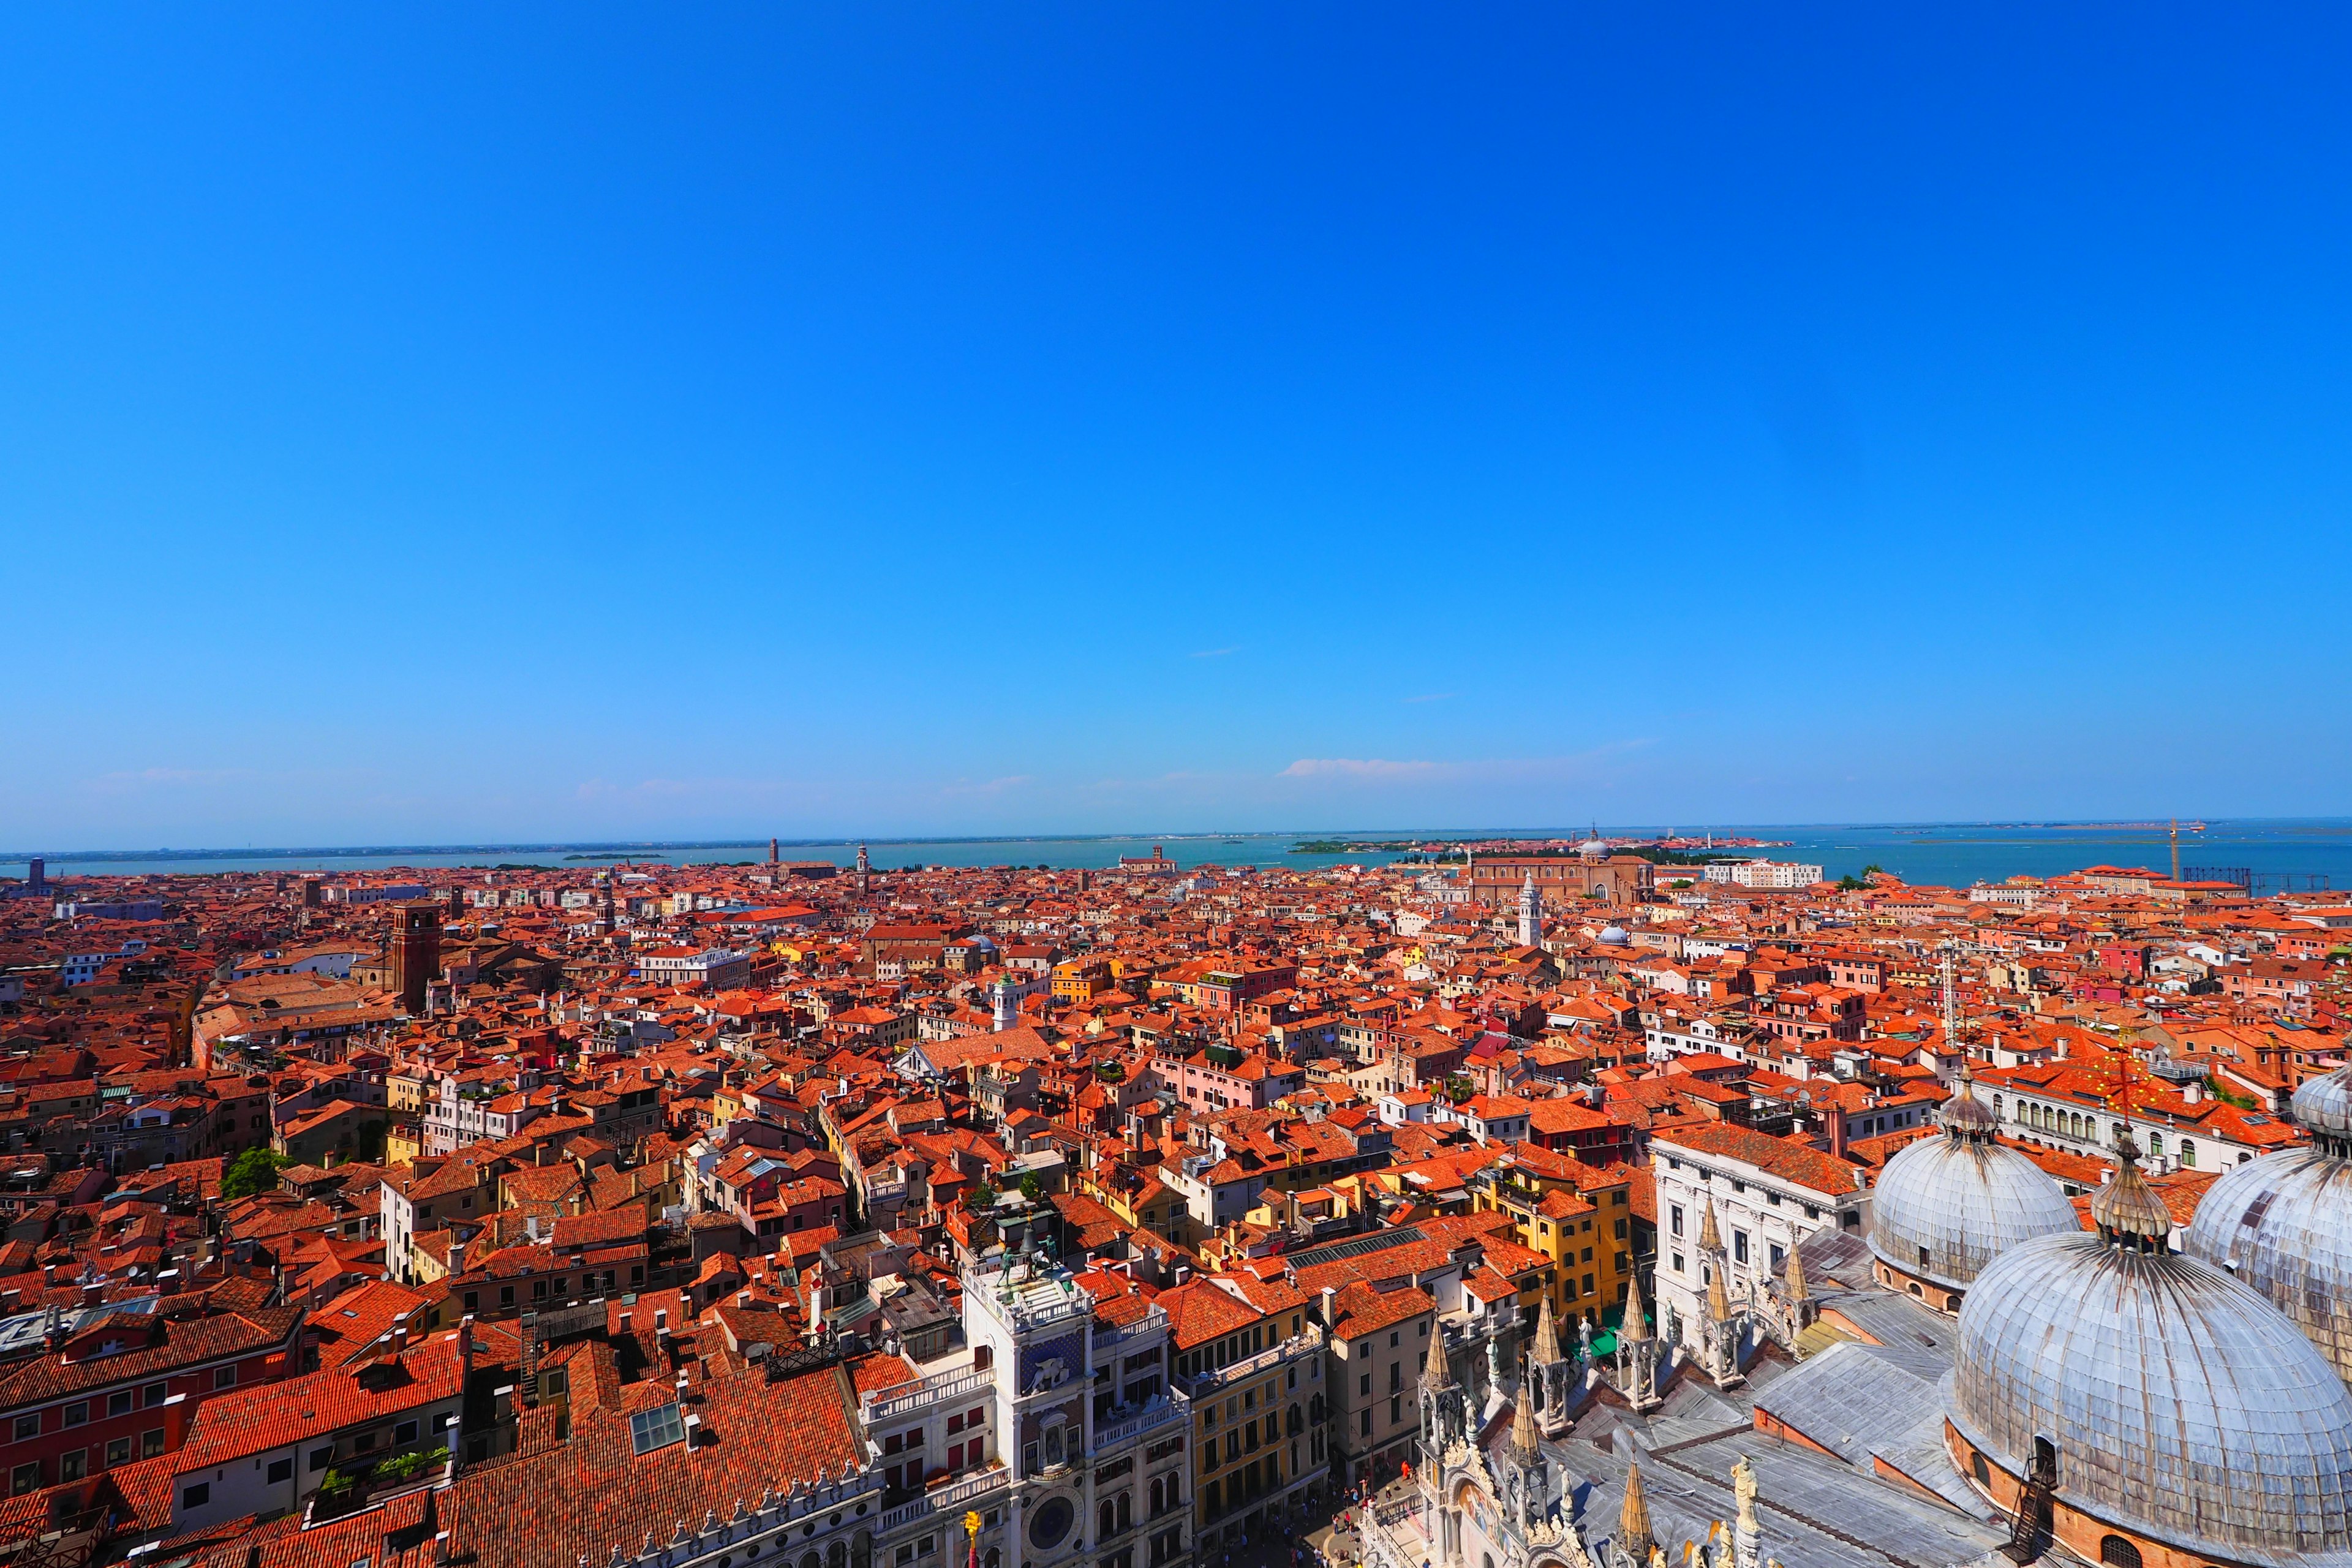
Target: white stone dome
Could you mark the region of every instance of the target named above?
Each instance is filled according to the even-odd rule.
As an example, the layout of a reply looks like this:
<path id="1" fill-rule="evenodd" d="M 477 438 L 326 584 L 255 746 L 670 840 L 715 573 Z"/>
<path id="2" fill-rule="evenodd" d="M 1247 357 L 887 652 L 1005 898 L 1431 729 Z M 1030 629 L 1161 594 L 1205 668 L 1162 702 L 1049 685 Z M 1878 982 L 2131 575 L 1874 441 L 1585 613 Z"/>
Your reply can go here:
<path id="1" fill-rule="evenodd" d="M 2352 1563 L 2352 1393 L 2298 1331 L 2252 1289 L 2204 1263 L 2162 1251 L 2160 1208 L 2131 1166 L 2127 1160 L 2094 1205 L 2102 1232 L 2044 1236 L 2007 1250 L 1979 1274 L 1961 1310 L 1947 1413 L 1958 1435 L 2013 1476 L 2030 1472 L 2039 1437 L 2055 1447 L 2057 1501 L 2123 1531 L 2169 1543 L 2196 1562 L 2221 1560 L 2281 1568 L 2342 1568 Z"/>
<path id="2" fill-rule="evenodd" d="M 1603 928 L 1597 940 L 1603 944 L 1613 945 L 1624 945 L 1630 942 L 1630 934 L 1621 926 L 1612 924 Z"/>

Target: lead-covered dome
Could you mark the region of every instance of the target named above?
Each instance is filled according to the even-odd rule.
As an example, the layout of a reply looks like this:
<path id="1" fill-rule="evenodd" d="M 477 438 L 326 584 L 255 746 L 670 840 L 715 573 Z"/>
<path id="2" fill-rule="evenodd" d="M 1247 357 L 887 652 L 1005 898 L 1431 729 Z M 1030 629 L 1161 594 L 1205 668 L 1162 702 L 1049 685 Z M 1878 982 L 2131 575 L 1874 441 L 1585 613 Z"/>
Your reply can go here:
<path id="1" fill-rule="evenodd" d="M 1997 1256 L 2037 1237 L 2081 1230 L 2074 1209 L 2056 1183 L 2023 1154 L 1994 1142 L 1996 1121 L 1964 1072 L 1939 1119 L 1944 1131 L 1908 1144 L 1889 1159 L 1873 1190 L 1869 1247 L 1891 1269 L 1955 1292 L 1968 1289 Z"/>
<path id="2" fill-rule="evenodd" d="M 2275 1152 L 2230 1169 L 2207 1191 L 2183 1239 L 2184 1251 L 2201 1261 L 2223 1268 L 2263 1297 L 2298 1327 L 2346 1381 L 2352 1382 L 2352 1068 L 2307 1081 L 2294 1095 L 2295 1118 L 2314 1134 L 2312 1145 Z"/>
<path id="3" fill-rule="evenodd" d="M 2101 1231 L 2039 1237 L 2005 1253 L 1980 1275 L 1961 1310 L 1948 1414 L 1957 1435 L 2014 1477 L 2032 1472 L 2038 1438 L 2055 1447 L 2056 1501 L 2124 1532 L 2171 1544 L 2194 1559 L 2303 1568 L 2352 1563 L 2352 1397 L 2327 1362 L 2258 1293 L 2204 1263 L 2164 1252 L 2162 1206 L 2139 1179 L 2127 1142 L 2116 1173 L 2094 1204 Z"/>

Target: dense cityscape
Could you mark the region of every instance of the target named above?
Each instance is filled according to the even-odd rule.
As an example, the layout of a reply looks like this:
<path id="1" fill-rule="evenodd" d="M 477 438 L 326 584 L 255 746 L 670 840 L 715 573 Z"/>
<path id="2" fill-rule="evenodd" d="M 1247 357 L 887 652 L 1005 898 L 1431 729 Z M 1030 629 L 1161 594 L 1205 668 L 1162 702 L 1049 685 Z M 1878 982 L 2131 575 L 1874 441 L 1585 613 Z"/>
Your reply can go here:
<path id="1" fill-rule="evenodd" d="M 0 902 L 6 1241 L 0 1343 L 12 1562 L 221 1565 L 482 1563 L 595 1567 L 1195 1568 L 1241 1562 L 1825 1568 L 1849 1563 L 2320 1563 L 2352 1549 L 2352 1327 L 2345 1313 L 2352 1086 L 2342 1047 L 2352 902 L 2128 866 L 1955 887 L 1600 837 L 1448 845 L 1387 866 L 1219 868 L 1154 851 L 1108 868 L 898 868 L 814 860 L 63 878 L 34 861 Z"/>

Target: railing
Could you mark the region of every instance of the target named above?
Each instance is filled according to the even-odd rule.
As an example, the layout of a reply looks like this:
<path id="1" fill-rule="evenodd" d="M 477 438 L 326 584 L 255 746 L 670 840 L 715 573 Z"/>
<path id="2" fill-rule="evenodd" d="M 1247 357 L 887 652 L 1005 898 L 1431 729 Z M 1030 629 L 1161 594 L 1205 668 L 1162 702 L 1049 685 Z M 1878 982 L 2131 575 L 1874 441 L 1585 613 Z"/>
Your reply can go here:
<path id="1" fill-rule="evenodd" d="M 961 1508 L 990 1492 L 1010 1484 L 1011 1472 L 1000 1463 L 946 1485 L 930 1489 L 924 1496 L 885 1512 L 878 1526 L 878 1531 L 886 1534 L 913 1520 Z"/>
<path id="2" fill-rule="evenodd" d="M 1121 1419 L 1097 1424 L 1091 1450 L 1097 1453 L 1108 1447 L 1127 1442 L 1141 1433 L 1169 1423 L 1189 1418 L 1191 1402 L 1182 1393 L 1171 1390 L 1167 1394 L 1154 1396 L 1140 1410 Z"/>
<path id="3" fill-rule="evenodd" d="M 1300 1333 L 1225 1367 L 1204 1370 L 1185 1381 L 1190 1388 L 1202 1391 L 1215 1389 L 1312 1351 L 1320 1353 L 1325 1335 L 1319 1325 L 1310 1325 Z"/>
<path id="4" fill-rule="evenodd" d="M 861 1418 L 868 1425 L 893 1420 L 941 1400 L 957 1397 L 992 1386 L 992 1370 L 966 1367 L 929 1374 L 911 1385 L 882 1390 L 866 1396 Z"/>
<path id="5" fill-rule="evenodd" d="M 1145 1315 L 1134 1324 L 1122 1328 L 1098 1325 L 1093 1335 L 1092 1342 L 1097 1351 L 1118 1351 L 1121 1346 L 1151 1335 L 1164 1332 L 1169 1328 L 1169 1320 L 1164 1310 L 1155 1305 L 1149 1308 Z"/>

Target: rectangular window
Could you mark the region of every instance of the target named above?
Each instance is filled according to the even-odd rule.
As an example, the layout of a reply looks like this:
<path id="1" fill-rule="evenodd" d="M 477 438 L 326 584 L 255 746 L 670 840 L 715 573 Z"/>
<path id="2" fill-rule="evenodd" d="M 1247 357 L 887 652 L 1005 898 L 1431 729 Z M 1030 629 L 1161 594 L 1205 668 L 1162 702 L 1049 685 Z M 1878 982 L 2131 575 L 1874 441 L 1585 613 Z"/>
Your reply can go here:
<path id="1" fill-rule="evenodd" d="M 37 1460 L 16 1465 L 12 1471 L 11 1495 L 18 1495 L 37 1489 L 40 1483 L 40 1466 Z"/>
<path id="2" fill-rule="evenodd" d="M 64 1425 L 68 1427 L 76 1426 L 87 1423 L 89 1419 L 89 1406 L 87 1402 L 78 1402 L 66 1406 L 64 1414 Z"/>
<path id="3" fill-rule="evenodd" d="M 110 1417 L 128 1414 L 133 1409 L 134 1391 L 125 1390 L 110 1394 L 108 1397 L 107 1415 Z"/>
<path id="4" fill-rule="evenodd" d="M 267 1474 L 268 1483 L 272 1485 L 282 1484 L 293 1479 L 294 1460 L 290 1458 L 272 1461 L 268 1466 Z"/>
<path id="5" fill-rule="evenodd" d="M 209 1483 L 198 1483 L 183 1489 L 182 1506 L 184 1510 L 192 1510 L 206 1506 L 209 1500 Z"/>
<path id="6" fill-rule="evenodd" d="M 1735 1230 L 1733 1239 L 1734 1244 L 1733 1250 L 1735 1261 L 1744 1264 L 1749 1260 L 1749 1247 L 1748 1232 Z"/>
<path id="7" fill-rule="evenodd" d="M 308 1469 L 312 1472 L 323 1471 L 332 1464 L 333 1449 L 331 1444 L 313 1449 L 309 1456 Z"/>
<path id="8" fill-rule="evenodd" d="M 86 1450 L 76 1448 L 64 1453 L 59 1458 L 59 1481 L 64 1482 L 78 1480 L 83 1478 L 86 1468 Z"/>
<path id="9" fill-rule="evenodd" d="M 394 1443 L 401 1445 L 406 1445 L 415 1441 L 418 1434 L 418 1423 L 413 1419 L 396 1425 L 394 1432 Z"/>
<path id="10" fill-rule="evenodd" d="M 163 1405 L 168 1397 L 168 1388 L 165 1383 L 156 1383 L 146 1385 L 142 1393 L 142 1403 L 145 1407 L 151 1408 Z"/>
<path id="11" fill-rule="evenodd" d="M 14 1427 L 14 1441 L 25 1441 L 38 1436 L 41 1427 L 41 1415 L 37 1413 L 29 1415 L 22 1415 L 16 1418 Z"/>
<path id="12" fill-rule="evenodd" d="M 235 1386 L 237 1381 L 237 1368 L 234 1364 L 217 1368 L 214 1374 L 213 1384 L 215 1390 L 226 1389 Z"/>
<path id="13" fill-rule="evenodd" d="M 158 1428 L 149 1430 L 142 1435 L 141 1453 L 142 1458 L 151 1458 L 160 1455 L 164 1451 L 165 1440 L 164 1429 Z"/>

